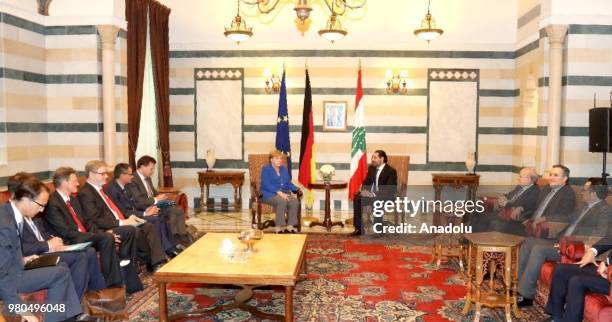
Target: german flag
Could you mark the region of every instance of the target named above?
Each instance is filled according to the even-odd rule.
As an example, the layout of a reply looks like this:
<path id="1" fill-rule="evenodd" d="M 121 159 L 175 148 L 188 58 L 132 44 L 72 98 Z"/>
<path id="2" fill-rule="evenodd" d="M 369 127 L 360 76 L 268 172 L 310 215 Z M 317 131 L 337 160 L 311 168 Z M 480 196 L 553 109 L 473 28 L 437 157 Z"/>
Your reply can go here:
<path id="1" fill-rule="evenodd" d="M 300 151 L 299 172 L 298 180 L 306 189 L 310 189 L 310 183 L 316 180 L 316 163 L 314 155 L 314 132 L 312 108 L 312 96 L 309 76 L 308 69 L 306 69 L 306 79 L 303 114 Z"/>

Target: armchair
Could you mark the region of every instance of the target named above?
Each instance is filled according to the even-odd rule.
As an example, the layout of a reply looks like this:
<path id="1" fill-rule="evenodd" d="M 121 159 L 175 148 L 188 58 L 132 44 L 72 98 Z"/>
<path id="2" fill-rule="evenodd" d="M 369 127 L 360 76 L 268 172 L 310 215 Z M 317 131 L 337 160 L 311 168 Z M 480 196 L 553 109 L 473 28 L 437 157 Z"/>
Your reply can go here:
<path id="1" fill-rule="evenodd" d="M 248 157 L 250 184 L 250 190 L 251 194 L 249 204 L 253 225 L 257 224 L 258 229 L 262 230 L 266 228 L 275 226 L 275 221 L 271 219 L 262 222 L 262 214 L 267 213 L 273 213 L 274 211 L 273 207 L 262 202 L 263 196 L 260 189 L 261 169 L 269 163 L 268 154 L 250 154 Z M 298 223 L 297 231 L 301 231 L 301 206 L 298 209 L 297 221 Z M 298 189 L 297 197 L 300 204 L 301 205 L 302 191 Z M 283 156 L 283 165 L 287 165 L 287 159 Z"/>
<path id="2" fill-rule="evenodd" d="M 410 160 L 410 156 L 388 155 L 387 163 L 396 170 L 397 176 L 397 190 L 396 197 L 407 197 L 407 188 L 409 169 Z M 396 211 L 394 214 L 394 222 L 396 225 L 400 223 L 398 220 L 398 214 Z M 401 211 L 401 222 L 405 222 L 405 213 Z"/>
<path id="3" fill-rule="evenodd" d="M 585 298 L 584 320 L 591 322 L 612 321 L 612 285 L 609 294 L 605 295 L 599 294 L 588 294 Z M 573 263 L 579 261 L 585 253 L 585 246 L 583 242 L 572 238 L 562 239 L 559 245 L 559 251 L 561 255 L 561 263 Z M 543 306 L 547 301 L 552 280 L 552 276 L 556 263 L 550 262 L 546 262 L 542 267 L 540 274 L 540 278 L 538 282 L 538 290 L 536 296 L 536 302 Z M 612 267 L 608 267 L 608 280 L 612 282 Z"/>

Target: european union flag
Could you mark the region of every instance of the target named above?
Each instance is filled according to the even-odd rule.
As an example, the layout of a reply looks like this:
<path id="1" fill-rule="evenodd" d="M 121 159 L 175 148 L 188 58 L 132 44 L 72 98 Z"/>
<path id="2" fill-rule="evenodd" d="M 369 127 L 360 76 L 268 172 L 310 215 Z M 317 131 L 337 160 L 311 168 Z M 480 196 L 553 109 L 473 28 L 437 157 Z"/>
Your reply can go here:
<path id="1" fill-rule="evenodd" d="M 284 153 L 287 157 L 287 166 L 290 177 L 291 177 L 291 158 L 289 130 L 289 122 L 287 102 L 287 96 L 285 78 L 285 71 L 283 70 L 279 99 L 279 104 L 277 121 L 276 134 L 276 142 L 275 140 L 276 149 Z"/>

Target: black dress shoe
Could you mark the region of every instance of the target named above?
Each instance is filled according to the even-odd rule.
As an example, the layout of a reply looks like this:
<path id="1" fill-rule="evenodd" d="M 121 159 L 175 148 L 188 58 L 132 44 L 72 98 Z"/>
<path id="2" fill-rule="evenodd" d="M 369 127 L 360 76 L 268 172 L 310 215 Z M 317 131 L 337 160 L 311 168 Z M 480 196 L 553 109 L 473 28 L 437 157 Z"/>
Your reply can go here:
<path id="1" fill-rule="evenodd" d="M 534 306 L 533 305 L 533 299 L 523 298 L 517 304 L 519 308 L 526 307 Z"/>
<path id="2" fill-rule="evenodd" d="M 350 236 L 361 236 L 361 232 L 360 230 L 357 230 L 353 231 L 353 232 L 348 235 Z"/>
<path id="3" fill-rule="evenodd" d="M 170 250 L 172 251 L 167 251 L 166 253 L 168 257 L 173 258 L 179 255 L 180 252 L 177 250 Z"/>

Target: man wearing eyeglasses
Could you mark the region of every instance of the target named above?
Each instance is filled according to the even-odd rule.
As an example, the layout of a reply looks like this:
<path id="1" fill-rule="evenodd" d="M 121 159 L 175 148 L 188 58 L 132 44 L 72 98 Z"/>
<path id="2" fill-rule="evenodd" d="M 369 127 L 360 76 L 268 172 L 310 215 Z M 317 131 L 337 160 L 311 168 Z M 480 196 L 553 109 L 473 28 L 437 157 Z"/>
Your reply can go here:
<path id="1" fill-rule="evenodd" d="M 23 256 L 42 255 L 48 252 L 56 252 L 62 262 L 69 267 L 75 288 L 80 299 L 82 299 L 87 291 L 93 292 L 106 288 L 105 280 L 101 273 L 96 252 L 94 248 L 88 247 L 81 251 L 63 252 L 65 247 L 62 238 L 51 235 L 50 231 L 45 222 L 39 215 L 35 218 L 27 216 L 23 216 L 24 223 L 21 236 L 21 243 Z M 10 178 L 7 184 L 8 190 L 12 195 L 21 182 L 30 178 L 34 178 L 34 176 L 28 173 L 20 173 Z M 46 205 L 41 204 L 35 200 L 31 200 L 39 206 L 40 212 L 44 211 Z"/>
<path id="2" fill-rule="evenodd" d="M 518 180 L 518 185 L 508 193 L 503 195 L 498 199 L 496 209 L 499 211 L 491 211 L 481 214 L 476 214 L 471 218 L 472 222 L 473 232 L 480 232 L 493 230 L 500 232 L 518 234 L 523 234 L 524 230 L 522 223 L 535 209 L 539 192 L 539 188 L 536 183 L 539 177 L 535 170 L 532 168 L 525 167 L 520 170 Z"/>
<path id="3" fill-rule="evenodd" d="M 99 160 L 91 160 L 85 166 L 85 174 L 87 178 L 86 184 L 82 187 L 77 196 L 84 211 L 86 219 L 93 226 L 118 236 L 121 242 L 121 246 L 119 255 L 122 260 L 124 269 L 132 278 L 126 281 L 126 292 L 132 293 L 143 289 L 142 283 L 136 274 L 137 268 L 135 261 L 136 256 L 138 231 L 136 226 L 142 221 L 135 216 L 125 217 L 114 203 L 110 199 L 103 190 L 103 185 L 106 183 L 108 176 L 106 163 Z"/>
<path id="4" fill-rule="evenodd" d="M 100 229 L 92 222 L 87 219 L 79 201 L 75 196 L 78 191 L 78 179 L 75 169 L 68 167 L 60 167 L 53 173 L 53 183 L 56 189 L 51 195 L 43 217 L 49 226 L 68 244 L 74 244 L 86 242 L 92 242 L 92 246 L 99 252 L 101 270 L 106 282 L 107 287 L 116 287 L 124 285 L 121 273 L 120 260 L 119 255 L 115 249 L 115 241 L 120 244 L 120 254 L 130 253 L 130 244 L 132 237 L 121 239 L 113 233 Z"/>
<path id="5" fill-rule="evenodd" d="M 519 307 L 529 306 L 533 305 L 533 298 L 535 297 L 537 282 L 540 275 L 541 268 L 545 261 L 559 261 L 561 258 L 558 249 L 558 244 L 562 238 L 572 236 L 578 237 L 583 236 L 593 237 L 597 236 L 601 237 L 606 235 L 612 222 L 612 214 L 610 208 L 604 200 L 605 197 L 601 191 L 601 188 L 607 189 L 607 187 L 602 185 L 602 178 L 589 178 L 583 187 L 582 194 L 583 198 L 586 203 L 582 208 L 576 210 L 570 217 L 571 221 L 562 229 L 556 229 L 557 232 L 553 238 L 538 238 L 528 237 L 523 243 L 519 251 L 518 290 L 522 299 L 518 303 Z M 552 225 L 549 234 L 554 234 Z"/>
<path id="6" fill-rule="evenodd" d="M 131 167 L 126 163 L 118 163 L 115 167 L 113 174 L 114 179 L 105 186 L 104 189 L 109 197 L 111 198 L 124 214 L 131 215 L 135 215 L 145 220 L 153 225 L 159 235 L 162 249 L 170 256 L 174 257 L 178 254 L 171 230 L 167 220 L 167 214 L 160 211 L 158 207 L 153 205 L 142 211 L 138 210 L 133 196 L 126 190 L 126 186 L 132 182 L 134 176 Z"/>

